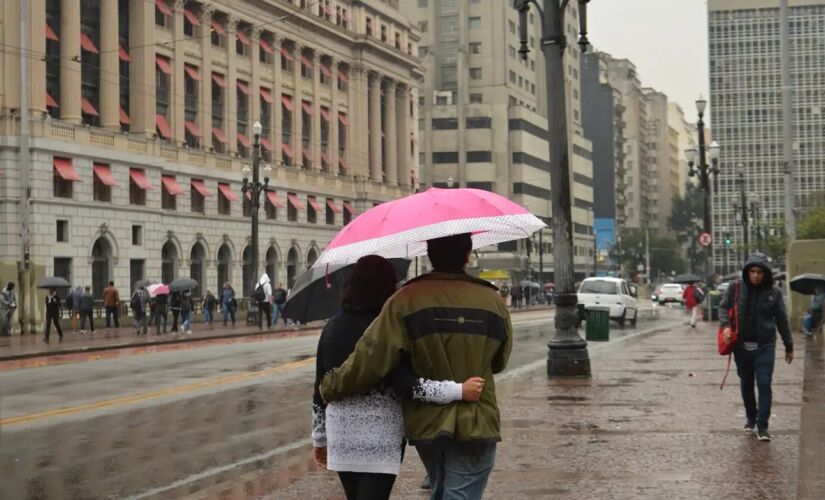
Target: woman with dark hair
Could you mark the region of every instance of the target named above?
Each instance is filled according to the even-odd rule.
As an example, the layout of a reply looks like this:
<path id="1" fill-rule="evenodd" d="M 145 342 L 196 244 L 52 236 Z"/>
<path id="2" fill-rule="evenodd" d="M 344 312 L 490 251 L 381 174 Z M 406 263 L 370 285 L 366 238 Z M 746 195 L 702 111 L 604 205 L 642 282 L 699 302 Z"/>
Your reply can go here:
<path id="1" fill-rule="evenodd" d="M 438 404 L 447 404 L 460 400 L 478 402 L 485 381 L 477 376 L 462 383 L 450 381 L 435 381 L 418 378 L 412 373 L 409 362 L 403 364 L 380 385 L 361 395 L 327 404 L 320 397 L 319 385 L 325 374 L 344 363 L 367 328 L 378 315 L 385 302 L 396 290 L 396 274 L 391 262 L 381 257 L 373 255 L 360 258 L 342 293 L 340 313 L 329 320 L 320 337 L 316 360 L 316 377 L 313 401 L 313 421 L 312 434 L 315 463 L 338 473 L 348 499 L 388 499 L 399 470 L 404 448 L 404 425 L 400 397 Z"/>

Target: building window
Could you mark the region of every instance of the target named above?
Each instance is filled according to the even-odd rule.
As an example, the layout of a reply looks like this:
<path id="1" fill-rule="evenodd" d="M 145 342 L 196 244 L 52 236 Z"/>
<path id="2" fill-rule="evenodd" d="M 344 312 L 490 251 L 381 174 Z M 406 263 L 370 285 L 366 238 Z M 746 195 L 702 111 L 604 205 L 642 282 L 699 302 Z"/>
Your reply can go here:
<path id="1" fill-rule="evenodd" d="M 482 68 L 478 67 L 474 68 L 470 68 L 469 72 L 470 78 L 474 80 L 478 80 L 482 78 Z"/>
<path id="2" fill-rule="evenodd" d="M 481 43 L 479 42 L 471 42 L 469 45 L 469 50 L 471 54 L 481 54 Z"/>
<path id="3" fill-rule="evenodd" d="M 63 257 L 55 257 L 53 263 L 54 261 L 54 276 L 60 277 L 66 280 L 71 283 L 73 282 L 72 275 L 72 259 Z"/>
<path id="4" fill-rule="evenodd" d="M 184 87 L 185 95 L 184 104 L 185 136 L 186 144 L 192 148 L 198 148 L 201 133 L 197 125 L 199 104 L 198 93 L 198 89 L 200 85 L 200 75 L 197 67 L 186 64 L 184 67 L 185 71 L 184 78 Z"/>
<path id="5" fill-rule="evenodd" d="M 343 220 L 343 225 L 347 225 L 351 222 L 353 214 L 353 209 L 350 201 L 344 201 Z"/>
<path id="6" fill-rule="evenodd" d="M 334 200 L 330 198 L 327 198 L 326 203 L 325 213 L 326 225 L 335 225 L 335 211 L 333 210 L 334 204 Z"/>
<path id="7" fill-rule="evenodd" d="M 192 185 L 190 192 L 190 209 L 192 213 L 205 214 L 205 195 L 201 190 L 206 191 L 203 180 L 192 179 L 191 183 Z"/>
<path id="8" fill-rule="evenodd" d="M 436 118 L 432 120 L 432 126 L 433 130 L 454 130 L 458 128 L 458 122 L 457 118 Z"/>
<path id="9" fill-rule="evenodd" d="M 109 166 L 105 164 L 95 163 L 93 166 L 93 197 L 94 201 L 111 202 L 112 191 L 111 188 L 116 185 Z"/>
<path id="10" fill-rule="evenodd" d="M 218 47 L 225 48 L 227 45 L 227 39 L 225 27 L 225 22 L 217 17 L 213 17 L 211 21 L 211 44 Z"/>
<path id="11" fill-rule="evenodd" d="M 156 0 L 155 5 L 155 21 L 156 25 L 169 29 L 171 29 L 173 12 L 167 3 L 167 0 Z"/>
<path id="12" fill-rule="evenodd" d="M 483 102 L 481 93 L 471 93 L 469 96 L 469 102 L 472 103 L 481 103 Z"/>
<path id="13" fill-rule="evenodd" d="M 56 220 L 56 242 L 69 243 L 69 220 Z"/>
<path id="14" fill-rule="evenodd" d="M 182 194 L 182 190 L 173 176 L 162 176 L 162 195 L 161 193 L 162 201 L 162 209 L 169 210 L 176 210 L 176 200 L 178 194 Z"/>
<path id="15" fill-rule="evenodd" d="M 388 39 L 387 33 L 388 31 L 387 25 L 383 24 L 381 24 L 381 29 L 380 27 L 381 32 L 381 36 L 380 37 L 381 41 L 386 43 Z"/>
<path id="16" fill-rule="evenodd" d="M 214 140 L 212 142 L 214 151 L 218 153 L 226 153 L 226 138 L 223 130 L 224 120 L 224 101 L 225 97 L 224 89 L 227 85 L 222 74 L 212 73 L 211 91 L 212 107 L 212 135 Z"/>
<path id="17" fill-rule="evenodd" d="M 143 243 L 143 233 L 142 229 L 143 229 L 141 225 L 132 225 L 131 229 L 132 239 L 132 246 L 141 246 Z"/>
<path id="18" fill-rule="evenodd" d="M 466 129 L 490 129 L 491 127 L 492 121 L 491 117 L 466 117 Z"/>
<path id="19" fill-rule="evenodd" d="M 281 98 L 282 112 L 282 153 L 281 151 L 282 160 L 285 166 L 292 166 L 292 160 L 294 156 L 294 152 L 291 146 L 292 114 L 293 104 L 291 97 L 283 93 Z"/>
<path id="20" fill-rule="evenodd" d="M 232 198 L 230 197 L 231 189 L 228 184 L 223 183 L 219 183 L 218 196 L 218 213 L 221 215 L 231 215 L 231 208 Z"/>
<path id="21" fill-rule="evenodd" d="M 511 34 L 515 34 L 516 33 L 516 29 L 515 24 L 511 19 L 508 23 L 509 30 Z"/>
<path id="22" fill-rule="evenodd" d="M 248 132 L 249 98 L 251 92 L 249 84 L 241 80 L 237 80 L 236 107 L 236 113 L 237 119 L 236 123 L 237 137 L 237 150 L 240 157 L 245 158 L 249 158 L 251 143 Z"/>
<path id="23" fill-rule="evenodd" d="M 307 222 L 313 224 L 317 223 L 317 212 L 319 207 L 316 200 L 314 196 L 308 196 L 307 199 L 308 200 L 307 207 Z"/>
<path id="24" fill-rule="evenodd" d="M 46 52 L 45 56 L 46 76 L 47 108 L 49 115 L 53 118 L 59 118 L 60 114 L 59 109 L 59 103 L 61 99 L 60 90 L 60 81 L 61 69 L 60 48 L 61 2 L 53 2 L 46 2 L 46 27 L 47 31 L 46 40 Z"/>
<path id="25" fill-rule="evenodd" d="M 58 158 L 56 156 L 53 160 L 55 164 L 53 176 L 53 196 L 60 198 L 73 198 L 73 184 L 74 180 L 79 180 L 72 167 L 71 160 L 63 158 Z M 56 166 L 59 164 L 64 168 L 72 168 L 72 175 L 61 173 Z"/>
<path id="26" fill-rule="evenodd" d="M 477 17 L 469 17 L 468 20 L 468 28 L 471 30 L 476 30 L 481 28 L 481 18 L 476 16 Z"/>
<path id="27" fill-rule="evenodd" d="M 301 64 L 301 76 L 304 78 L 309 79 L 313 78 L 313 73 L 314 67 L 311 54 L 300 54 Z"/>
<path id="28" fill-rule="evenodd" d="M 277 220 L 277 211 L 278 207 L 273 203 L 272 196 L 276 196 L 274 191 L 266 192 L 265 201 L 265 216 L 267 220 Z"/>
<path id="29" fill-rule="evenodd" d="M 287 198 L 288 198 L 287 215 L 287 220 L 293 222 L 297 222 L 298 218 L 298 208 L 295 204 L 298 202 L 296 193 L 288 193 Z"/>
<path id="30" fill-rule="evenodd" d="M 372 36 L 373 34 L 372 19 L 368 17 L 366 20 L 366 35 L 368 36 Z"/>
<path id="31" fill-rule="evenodd" d="M 184 35 L 190 37 L 194 37 L 201 34 L 199 30 L 196 31 L 196 27 L 200 27 L 201 23 L 199 18 L 198 13 L 192 10 L 192 3 L 184 6 L 183 12 L 184 16 L 183 23 L 184 21 Z"/>
<path id="32" fill-rule="evenodd" d="M 466 161 L 469 163 L 478 163 L 491 162 L 492 155 L 491 151 L 466 151 Z"/>
<path id="33" fill-rule="evenodd" d="M 418 57 L 420 58 L 424 58 L 428 53 L 429 48 L 426 46 L 419 46 L 418 49 Z"/>
<path id="34" fill-rule="evenodd" d="M 428 0 L 418 0 L 417 2 L 417 6 L 420 8 L 424 8 L 428 6 Z"/>
<path id="35" fill-rule="evenodd" d="M 130 205 L 146 206 L 146 189 L 137 182 L 144 176 L 144 171 L 137 171 L 133 169 L 130 169 Z M 139 176 L 137 180 L 135 175 Z"/>
<path id="36" fill-rule="evenodd" d="M 433 164 L 441 164 L 458 163 L 458 152 L 432 152 Z"/>
<path id="37" fill-rule="evenodd" d="M 517 83 L 517 77 L 515 72 L 511 70 L 510 72 L 509 70 L 509 79 L 511 83 Z"/>

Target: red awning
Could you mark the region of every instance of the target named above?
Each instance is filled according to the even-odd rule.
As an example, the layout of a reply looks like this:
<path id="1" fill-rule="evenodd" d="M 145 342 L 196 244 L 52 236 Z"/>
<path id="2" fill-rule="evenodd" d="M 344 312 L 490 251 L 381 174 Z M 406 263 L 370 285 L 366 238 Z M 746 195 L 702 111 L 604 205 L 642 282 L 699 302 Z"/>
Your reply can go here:
<path id="1" fill-rule="evenodd" d="M 303 110 L 309 115 L 313 115 L 313 111 L 311 103 L 301 100 Z"/>
<path id="2" fill-rule="evenodd" d="M 232 189 L 229 184 L 223 183 L 219 183 L 218 186 L 219 190 L 224 196 L 228 201 L 233 202 L 240 200 Z"/>
<path id="3" fill-rule="evenodd" d="M 330 163 L 329 156 L 325 153 L 322 152 L 321 155 L 321 159 L 324 163 L 328 164 Z"/>
<path id="4" fill-rule="evenodd" d="M 225 29 L 221 25 L 218 20 L 217 20 L 213 18 L 211 20 L 211 25 L 214 31 L 220 35 L 226 34 L 225 33 Z"/>
<path id="5" fill-rule="evenodd" d="M 89 100 L 85 98 L 81 98 L 81 103 L 82 113 L 93 116 L 99 116 L 99 113 Z"/>
<path id="6" fill-rule="evenodd" d="M 251 147 L 251 143 L 250 139 L 243 134 L 239 132 L 237 134 L 237 141 L 242 145 L 247 148 Z"/>
<path id="7" fill-rule="evenodd" d="M 311 160 L 312 158 L 311 151 L 307 148 L 306 147 L 302 149 L 303 155 L 306 159 Z"/>
<path id="8" fill-rule="evenodd" d="M 250 41 L 248 36 L 243 31 L 239 30 L 235 33 L 237 38 L 243 45 L 249 46 L 250 45 Z"/>
<path id="9" fill-rule="evenodd" d="M 217 127 L 213 127 L 212 129 L 212 133 L 213 135 L 220 143 L 225 144 L 227 143 L 227 139 L 223 131 Z"/>
<path id="10" fill-rule="evenodd" d="M 289 201 L 297 210 L 301 210 L 305 208 L 305 205 L 298 199 L 297 195 L 288 192 L 287 197 Z"/>
<path id="11" fill-rule="evenodd" d="M 285 155 L 290 158 L 294 158 L 294 153 L 289 145 L 283 142 L 282 146 L 282 150 Z"/>
<path id="12" fill-rule="evenodd" d="M 323 119 L 328 122 L 330 121 L 330 118 L 328 110 L 324 107 L 320 107 L 320 113 Z"/>
<path id="13" fill-rule="evenodd" d="M 343 71 L 342 70 L 338 70 L 337 74 L 338 74 L 339 79 L 344 82 L 347 82 L 348 80 L 347 74 Z"/>
<path id="14" fill-rule="evenodd" d="M 289 61 L 293 61 L 294 60 L 293 56 L 286 47 L 281 47 L 280 52 L 284 58 L 285 58 Z"/>
<path id="15" fill-rule="evenodd" d="M 341 209 L 337 206 L 334 200 L 330 198 L 327 198 L 326 203 L 327 205 L 333 213 L 341 213 Z"/>
<path id="16" fill-rule="evenodd" d="M 333 76 L 330 68 L 321 62 L 319 65 L 321 71 L 325 76 L 329 77 Z"/>
<path id="17" fill-rule="evenodd" d="M 81 32 L 80 37 L 80 44 L 83 50 L 94 53 L 99 53 L 99 50 L 89 36 L 85 33 Z"/>
<path id="18" fill-rule="evenodd" d="M 267 191 L 267 197 L 269 201 L 274 207 L 279 208 L 285 208 L 285 205 L 282 200 L 278 197 L 275 191 Z"/>
<path id="19" fill-rule="evenodd" d="M 184 8 L 183 12 L 185 17 L 186 17 L 193 26 L 200 26 L 200 21 L 195 13 L 188 9 Z"/>
<path id="20" fill-rule="evenodd" d="M 130 61 L 130 57 L 127 51 L 121 46 L 119 46 L 119 58 L 121 61 L 128 62 Z"/>
<path id="21" fill-rule="evenodd" d="M 260 90 L 261 97 L 268 103 L 272 104 L 274 101 L 273 97 L 271 93 L 267 88 L 261 87 Z"/>
<path id="22" fill-rule="evenodd" d="M 47 92 L 46 93 L 46 103 L 47 107 L 59 107 L 59 105 L 57 101 Z"/>
<path id="23" fill-rule="evenodd" d="M 94 175 L 98 177 L 103 184 L 110 187 L 115 187 L 118 185 L 116 181 L 112 175 L 109 165 L 104 164 L 100 163 L 93 163 L 93 169 Z"/>
<path id="24" fill-rule="evenodd" d="M 164 73 L 168 75 L 172 75 L 172 69 L 170 63 L 168 59 L 160 55 L 156 55 L 156 63 L 159 69 Z"/>
<path id="25" fill-rule="evenodd" d="M 208 190 L 203 180 L 191 179 L 191 186 L 203 196 L 206 197 L 211 197 L 212 193 Z"/>
<path id="26" fill-rule="evenodd" d="M 119 108 L 119 113 L 120 123 L 126 125 L 130 125 L 131 123 L 130 117 L 128 115 L 123 108 Z"/>
<path id="27" fill-rule="evenodd" d="M 185 121 L 185 127 L 188 132 L 192 135 L 196 137 L 201 137 L 201 132 L 198 127 L 194 122 L 190 121 Z"/>
<path id="28" fill-rule="evenodd" d="M 176 196 L 184 193 L 183 189 L 176 180 L 174 176 L 162 175 L 162 183 L 164 188 L 168 194 L 172 196 Z"/>
<path id="29" fill-rule="evenodd" d="M 164 14 L 168 16 L 172 16 L 173 14 L 172 10 L 170 8 L 166 3 L 165 0 L 156 0 L 156 5 L 157 9 L 161 11 Z"/>
<path id="30" fill-rule="evenodd" d="M 154 188 L 148 181 L 143 170 L 130 168 L 129 172 L 131 180 L 135 182 L 138 187 L 144 190 L 150 190 Z"/>
<path id="31" fill-rule="evenodd" d="M 349 214 L 354 216 L 355 215 L 355 211 L 350 201 L 345 201 L 343 202 L 344 208 Z"/>
<path id="32" fill-rule="evenodd" d="M 187 64 L 185 64 L 184 68 L 186 73 L 190 76 L 193 80 L 198 81 L 201 79 L 199 73 L 198 68 Z"/>
<path id="33" fill-rule="evenodd" d="M 45 26 L 45 35 L 46 39 L 47 39 L 55 41 L 59 41 L 58 37 L 51 27 L 47 24 Z"/>
<path id="34" fill-rule="evenodd" d="M 61 178 L 67 181 L 81 181 L 80 177 L 74 168 L 71 160 L 66 158 L 53 157 L 53 166 Z"/>
<path id="35" fill-rule="evenodd" d="M 270 152 L 274 150 L 274 148 L 271 142 L 267 139 L 262 137 L 260 140 L 261 145 L 268 151 L 270 151 Z"/>
<path id="36" fill-rule="evenodd" d="M 289 111 L 293 111 L 293 106 L 292 101 L 290 97 L 282 94 L 281 99 L 281 100 L 283 104 Z"/>
<path id="37" fill-rule="evenodd" d="M 225 80 L 222 75 L 213 72 L 212 75 L 212 80 L 219 86 L 223 88 L 227 88 L 227 84 Z"/>
<path id="38" fill-rule="evenodd" d="M 265 53 L 270 54 L 274 54 L 274 51 L 272 47 L 269 43 L 269 42 L 263 39 L 260 39 L 260 47 Z"/>
<path id="39" fill-rule="evenodd" d="M 251 93 L 249 86 L 245 83 L 239 80 L 237 82 L 237 87 L 242 93 L 246 95 L 250 95 Z"/>
<path id="40" fill-rule="evenodd" d="M 156 115 L 156 126 L 161 135 L 162 136 L 167 139 L 172 139 L 173 135 L 171 128 L 165 116 L 161 115 Z"/>
<path id="41" fill-rule="evenodd" d="M 312 61 L 302 54 L 301 53 L 300 58 L 301 60 L 304 65 L 310 68 L 311 68 L 314 66 L 312 62 Z"/>
<path id="42" fill-rule="evenodd" d="M 342 156 L 340 157 L 339 158 L 339 165 L 342 169 L 346 171 L 348 169 L 348 165 L 344 157 Z"/>
<path id="43" fill-rule="evenodd" d="M 346 114 L 342 113 L 339 112 L 338 116 L 339 120 L 344 126 L 348 126 L 349 124 L 348 118 Z"/>

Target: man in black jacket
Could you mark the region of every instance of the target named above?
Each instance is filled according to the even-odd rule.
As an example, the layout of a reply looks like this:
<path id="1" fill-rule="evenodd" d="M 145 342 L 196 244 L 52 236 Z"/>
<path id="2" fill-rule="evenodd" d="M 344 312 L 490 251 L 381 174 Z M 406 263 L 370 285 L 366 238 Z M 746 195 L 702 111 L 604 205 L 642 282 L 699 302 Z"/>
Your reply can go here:
<path id="1" fill-rule="evenodd" d="M 790 364 L 793 359 L 793 347 L 788 318 L 782 294 L 773 284 L 772 272 L 764 255 L 756 254 L 749 258 L 743 270 L 743 277 L 728 289 L 720 307 L 720 322 L 726 340 L 730 338 L 731 328 L 728 313 L 738 293 L 738 337 L 734 353 L 747 420 L 744 430 L 753 431 L 756 426 L 759 441 L 770 441 L 771 437 L 768 431 L 768 421 L 770 416 L 772 396 L 771 382 L 775 362 L 776 340 L 776 330 L 780 333 L 785 349 L 785 361 Z M 758 405 L 754 394 L 754 380 L 759 392 Z"/>
<path id="2" fill-rule="evenodd" d="M 63 333 L 59 322 L 61 314 L 61 303 L 55 289 L 49 289 L 48 294 L 45 300 L 46 314 L 46 318 L 44 342 L 49 343 L 50 330 L 53 323 L 58 333 L 61 342 L 63 338 Z"/>

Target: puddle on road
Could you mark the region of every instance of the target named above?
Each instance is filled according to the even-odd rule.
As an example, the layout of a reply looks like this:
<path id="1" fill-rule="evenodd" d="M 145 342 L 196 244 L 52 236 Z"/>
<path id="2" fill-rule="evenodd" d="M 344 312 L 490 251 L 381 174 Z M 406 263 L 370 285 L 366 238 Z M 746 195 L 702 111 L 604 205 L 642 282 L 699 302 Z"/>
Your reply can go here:
<path id="1" fill-rule="evenodd" d="M 548 396 L 546 399 L 549 401 L 571 401 L 575 402 L 584 401 L 588 400 L 590 398 L 579 396 L 571 396 L 557 395 L 555 396 Z"/>

